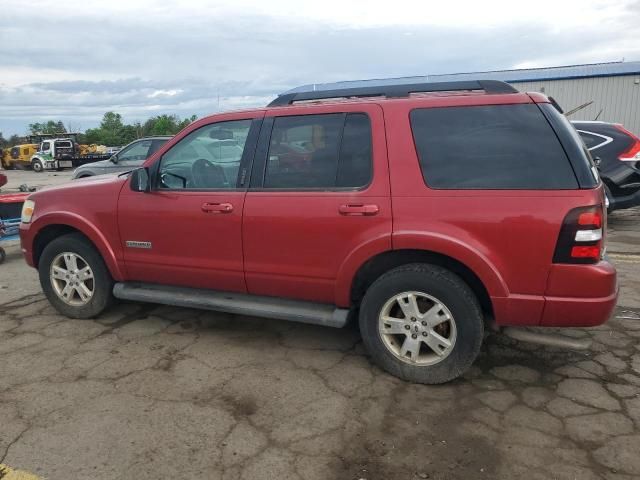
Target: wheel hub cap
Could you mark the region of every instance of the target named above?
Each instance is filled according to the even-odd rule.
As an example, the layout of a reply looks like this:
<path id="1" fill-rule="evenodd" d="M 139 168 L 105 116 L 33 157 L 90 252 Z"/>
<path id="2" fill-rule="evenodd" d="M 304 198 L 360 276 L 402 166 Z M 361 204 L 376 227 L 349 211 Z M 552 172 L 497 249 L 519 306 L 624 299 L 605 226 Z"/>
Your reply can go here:
<path id="1" fill-rule="evenodd" d="M 457 330 L 453 316 L 447 307 L 435 297 L 422 292 L 408 291 L 396 295 L 387 301 L 380 311 L 378 325 L 379 333 L 384 345 L 394 356 L 407 363 L 418 365 L 433 365 L 442 361 L 450 354 L 454 347 L 457 336 Z"/>
<path id="2" fill-rule="evenodd" d="M 57 255 L 51 263 L 50 272 L 50 280 L 54 291 L 59 298 L 66 304 L 74 306 L 82 306 L 88 303 L 91 299 L 94 293 L 95 288 L 94 275 L 89 265 L 80 255 L 70 252 L 64 252 Z"/>

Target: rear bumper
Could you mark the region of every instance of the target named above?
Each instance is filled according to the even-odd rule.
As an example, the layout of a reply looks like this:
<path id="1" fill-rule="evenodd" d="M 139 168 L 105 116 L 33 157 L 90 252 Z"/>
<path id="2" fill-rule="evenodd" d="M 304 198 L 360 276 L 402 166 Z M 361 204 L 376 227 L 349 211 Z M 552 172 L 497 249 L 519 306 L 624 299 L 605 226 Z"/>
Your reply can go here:
<path id="1" fill-rule="evenodd" d="M 492 298 L 496 325 L 502 326 L 586 327 L 595 326 L 606 322 L 610 317 L 616 304 L 618 293 L 617 275 L 614 266 L 605 261 L 592 265 L 567 265 L 553 264 L 549 274 L 545 295 L 511 295 L 505 298 Z"/>
<path id="2" fill-rule="evenodd" d="M 587 327 L 596 326 L 606 322 L 610 317 L 615 307 L 618 294 L 618 289 L 608 297 L 588 298 L 546 297 L 545 305 L 541 321 L 541 326 L 554 327 Z"/>
<path id="3" fill-rule="evenodd" d="M 624 209 L 634 207 L 640 205 L 640 189 L 634 193 L 628 195 L 622 196 L 609 197 L 610 204 L 608 210 L 612 211 L 620 209 Z"/>

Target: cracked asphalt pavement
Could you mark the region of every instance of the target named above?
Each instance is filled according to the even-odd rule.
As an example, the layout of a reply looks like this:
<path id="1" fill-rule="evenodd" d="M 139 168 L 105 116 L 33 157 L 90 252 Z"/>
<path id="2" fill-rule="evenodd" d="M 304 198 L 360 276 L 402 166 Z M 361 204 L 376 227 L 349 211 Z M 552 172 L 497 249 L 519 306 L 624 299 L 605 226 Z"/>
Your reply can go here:
<path id="1" fill-rule="evenodd" d="M 613 318 L 600 328 L 565 330 L 567 336 L 593 338 L 590 351 L 574 352 L 520 343 L 494 333 L 488 336 L 478 361 L 463 378 L 443 386 L 410 385 L 381 371 L 368 360 L 355 327 L 341 330 L 212 312 L 123 302 L 94 321 L 71 320 L 57 314 L 40 293 L 35 272 L 24 264 L 17 245 L 9 246 L 7 262 L 0 266 L 0 463 L 50 479 L 291 479 L 549 479 L 640 479 L 640 211 L 615 212 L 609 219 L 609 254 L 620 271 L 621 297 Z"/>

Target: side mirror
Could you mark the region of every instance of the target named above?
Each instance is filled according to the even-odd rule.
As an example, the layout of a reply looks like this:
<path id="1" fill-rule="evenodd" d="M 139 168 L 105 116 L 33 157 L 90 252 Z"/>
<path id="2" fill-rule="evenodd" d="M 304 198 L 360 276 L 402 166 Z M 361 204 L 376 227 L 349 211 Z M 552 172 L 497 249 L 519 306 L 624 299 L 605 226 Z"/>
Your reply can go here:
<path id="1" fill-rule="evenodd" d="M 113 154 L 110 158 L 109 160 L 113 163 L 116 164 L 118 163 L 118 156 L 117 154 Z"/>
<path id="2" fill-rule="evenodd" d="M 138 192 L 150 192 L 150 181 L 148 169 L 144 167 L 135 170 L 131 173 L 131 177 L 130 184 L 131 190 Z"/>

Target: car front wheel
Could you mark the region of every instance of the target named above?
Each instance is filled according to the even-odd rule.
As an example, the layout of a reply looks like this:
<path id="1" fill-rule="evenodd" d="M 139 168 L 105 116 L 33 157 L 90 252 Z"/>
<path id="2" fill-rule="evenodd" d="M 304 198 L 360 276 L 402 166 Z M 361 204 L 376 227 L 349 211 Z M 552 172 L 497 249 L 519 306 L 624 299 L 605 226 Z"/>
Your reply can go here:
<path id="1" fill-rule="evenodd" d="M 483 316 L 477 300 L 471 289 L 457 275 L 442 267 L 425 264 L 410 264 L 391 270 L 376 280 L 367 291 L 361 305 L 359 323 L 363 340 L 374 361 L 389 373 L 406 380 L 419 383 L 436 384 L 447 382 L 459 376 L 469 368 L 479 353 L 484 333 Z"/>
<path id="2" fill-rule="evenodd" d="M 55 239 L 46 246 L 41 256 L 38 266 L 40 282 L 44 292 L 51 304 L 63 315 L 73 318 L 92 318 L 99 314 L 110 305 L 113 299 L 112 292 L 114 282 L 100 254 L 88 240 L 80 234 L 68 234 Z"/>
<path id="3" fill-rule="evenodd" d="M 44 170 L 44 166 L 41 160 L 37 159 L 34 159 L 31 163 L 33 171 L 38 172 L 38 173 L 43 171 Z"/>

